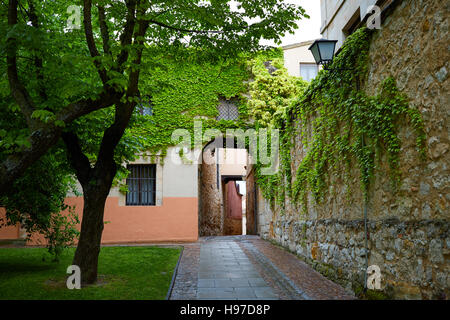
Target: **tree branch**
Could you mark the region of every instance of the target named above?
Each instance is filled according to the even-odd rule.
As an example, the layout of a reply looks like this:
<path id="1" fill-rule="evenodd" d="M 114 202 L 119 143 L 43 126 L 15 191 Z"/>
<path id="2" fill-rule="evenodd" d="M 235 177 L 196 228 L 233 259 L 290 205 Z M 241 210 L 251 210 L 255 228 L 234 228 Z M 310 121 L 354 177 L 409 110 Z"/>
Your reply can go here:
<path id="1" fill-rule="evenodd" d="M 94 100 L 89 98 L 72 103 L 63 108 L 56 113 L 56 119 L 62 121 L 66 124 L 70 123 L 74 120 L 82 116 L 94 111 L 111 106 L 112 105 L 119 101 L 123 94 L 123 92 L 114 91 L 111 89 L 101 93 L 98 98 Z"/>
<path id="2" fill-rule="evenodd" d="M 91 14 L 92 4 L 92 0 L 84 0 L 84 9 L 83 13 L 84 19 L 84 28 L 86 40 L 90 54 L 94 59 L 94 64 L 96 67 L 102 82 L 105 84 L 108 80 L 107 74 L 105 69 L 101 65 L 100 61 L 95 58 L 100 57 L 100 55 L 97 49 L 93 35 L 92 27 Z"/>
<path id="3" fill-rule="evenodd" d="M 110 127 L 106 129 L 103 137 L 97 159 L 96 167 L 93 169 L 97 172 L 101 172 L 105 166 L 116 166 L 110 161 L 114 162 L 114 150 L 122 137 L 127 127 L 130 120 L 136 104 L 132 99 L 130 102 L 128 98 L 134 97 L 138 95 L 138 88 L 140 69 L 136 68 L 130 72 L 125 102 L 120 102 L 116 104 L 115 115 L 115 121 Z M 134 36 L 135 42 L 137 46 L 137 54 L 135 59 L 133 60 L 133 64 L 139 65 L 141 61 L 144 42 L 143 38 L 147 30 L 149 25 L 148 21 L 139 20 L 138 24 L 138 28 Z"/>
<path id="4" fill-rule="evenodd" d="M 122 49 L 118 56 L 117 61 L 118 67 L 118 71 L 121 72 L 123 71 L 123 64 L 127 61 L 128 57 L 128 46 L 132 43 L 133 33 L 136 21 L 135 15 L 136 7 L 136 0 L 127 0 L 126 3 L 127 8 L 127 12 L 126 21 L 124 26 L 124 30 L 120 37 L 120 41 Z"/>
<path id="5" fill-rule="evenodd" d="M 49 125 L 49 126 L 37 129 L 38 130 L 33 131 L 29 138 L 31 146 L 23 151 L 14 153 L 6 158 L 0 165 L 0 194 L 6 193 L 10 188 L 10 186 L 16 178 L 22 176 L 26 169 L 48 151 L 50 147 L 56 144 L 60 136 L 61 129 L 57 127 Z"/>
<path id="6" fill-rule="evenodd" d="M 35 109 L 34 104 L 29 94 L 19 79 L 17 69 L 17 42 L 15 37 L 8 36 L 6 43 L 7 59 L 7 71 L 8 79 L 12 95 L 19 106 L 22 113 L 25 117 L 29 128 L 34 128 L 36 125 L 36 121 L 30 117 Z M 11 28 L 18 24 L 17 15 L 18 0 L 9 0 L 8 13 L 8 26 Z"/>
<path id="7" fill-rule="evenodd" d="M 104 6 L 97 5 L 98 10 L 99 22 L 101 33 L 103 44 L 103 50 L 105 54 L 110 54 L 109 37 L 109 32 L 108 27 L 106 21 L 106 15 Z"/>
<path id="8" fill-rule="evenodd" d="M 42 59 L 39 54 L 34 53 L 34 63 L 36 70 L 36 76 L 38 83 L 38 88 L 39 94 L 42 100 L 45 101 L 48 99 L 44 83 L 44 77 L 42 72 L 43 64 Z M 29 10 L 28 15 L 31 23 L 34 28 L 39 29 L 39 25 L 38 16 L 37 16 L 33 2 L 33 0 L 28 0 L 29 8 Z"/>
<path id="9" fill-rule="evenodd" d="M 80 145 L 79 140 L 76 134 L 72 132 L 62 132 L 62 138 L 66 146 L 68 153 L 68 159 L 71 165 L 75 170 L 77 178 L 83 187 L 89 180 L 92 170 L 89 160 L 83 152 Z"/>

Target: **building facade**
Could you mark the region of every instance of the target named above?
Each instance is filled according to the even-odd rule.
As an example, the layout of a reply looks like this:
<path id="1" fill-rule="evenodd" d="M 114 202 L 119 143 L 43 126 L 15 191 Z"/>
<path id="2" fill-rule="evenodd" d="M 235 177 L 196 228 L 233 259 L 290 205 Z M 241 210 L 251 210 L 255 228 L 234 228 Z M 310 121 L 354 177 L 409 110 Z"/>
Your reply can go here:
<path id="1" fill-rule="evenodd" d="M 310 50 L 308 49 L 315 40 L 312 40 L 284 46 L 283 47 L 284 65 L 288 72 L 290 76 L 302 77 L 303 80 L 307 81 L 311 81 L 318 74 L 319 69 Z"/>

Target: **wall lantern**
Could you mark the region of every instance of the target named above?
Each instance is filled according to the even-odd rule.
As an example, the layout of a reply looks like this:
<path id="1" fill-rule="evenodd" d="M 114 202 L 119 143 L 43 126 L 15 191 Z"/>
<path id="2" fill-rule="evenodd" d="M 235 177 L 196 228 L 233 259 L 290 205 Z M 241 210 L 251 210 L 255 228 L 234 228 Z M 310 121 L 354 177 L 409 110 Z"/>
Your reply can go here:
<path id="1" fill-rule="evenodd" d="M 309 49 L 312 53 L 315 60 L 318 65 L 322 64 L 324 67 L 324 69 L 327 69 L 327 65 L 328 65 L 332 62 L 335 50 L 335 45 L 336 47 L 337 40 L 318 39 L 309 48 Z"/>

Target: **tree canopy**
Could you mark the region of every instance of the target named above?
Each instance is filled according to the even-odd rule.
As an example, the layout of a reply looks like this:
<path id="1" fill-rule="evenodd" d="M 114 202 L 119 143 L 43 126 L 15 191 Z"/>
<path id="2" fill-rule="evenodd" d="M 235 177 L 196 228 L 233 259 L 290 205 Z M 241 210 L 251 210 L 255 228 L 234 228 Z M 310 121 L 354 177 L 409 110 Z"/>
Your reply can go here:
<path id="1" fill-rule="evenodd" d="M 69 7 L 66 1 L 9 0 L 8 5 L 0 4 L 0 30 L 5 36 L 0 43 L 1 60 L 0 68 L 6 72 L 7 84 L 2 80 L 1 86 L 8 89 L 4 105 L 7 112 L 18 117 L 14 127 L 0 132 L 0 194 L 7 194 L 9 185 L 24 175 L 26 171 L 63 140 L 70 164 L 83 188 L 84 206 L 80 240 L 73 262 L 83 270 L 83 281 L 95 282 L 100 241 L 103 228 L 103 212 L 106 198 L 122 158 L 132 157 L 136 140 L 126 134 L 127 126 L 135 120 L 134 113 L 136 104 L 142 101 L 141 89 L 157 102 L 160 85 L 165 76 L 157 71 L 162 64 L 156 57 L 163 55 L 188 64 L 193 61 L 210 62 L 233 58 L 244 52 L 253 52 L 260 49 L 259 42 L 262 38 L 279 42 L 283 34 L 297 28 L 296 20 L 307 16 L 302 8 L 282 1 L 264 0 L 231 1 L 221 0 L 179 0 L 175 1 L 159 0 L 152 1 L 136 0 L 78 0 Z M 140 82 L 145 70 L 147 81 Z M 158 54 L 152 55 L 156 47 Z M 124 148 L 116 148 L 122 144 Z"/>

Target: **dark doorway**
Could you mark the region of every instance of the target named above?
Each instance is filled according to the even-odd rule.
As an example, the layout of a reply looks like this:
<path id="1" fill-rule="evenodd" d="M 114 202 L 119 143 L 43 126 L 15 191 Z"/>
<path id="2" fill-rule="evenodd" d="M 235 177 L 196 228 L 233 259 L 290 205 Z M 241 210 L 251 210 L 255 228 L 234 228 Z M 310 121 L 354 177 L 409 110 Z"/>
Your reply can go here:
<path id="1" fill-rule="evenodd" d="M 224 195 L 224 235 L 241 235 L 243 230 L 242 221 L 243 216 L 242 195 L 239 190 L 239 186 L 236 182 L 236 180 L 225 180 L 223 189 Z"/>

